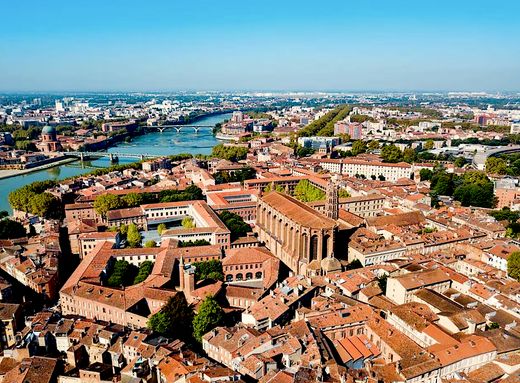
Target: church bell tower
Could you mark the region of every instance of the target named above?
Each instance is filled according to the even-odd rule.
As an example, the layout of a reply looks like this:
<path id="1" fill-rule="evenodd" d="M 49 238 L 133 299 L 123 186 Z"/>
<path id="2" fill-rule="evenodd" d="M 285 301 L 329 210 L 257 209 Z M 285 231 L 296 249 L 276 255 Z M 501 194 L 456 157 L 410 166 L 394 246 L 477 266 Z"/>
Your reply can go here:
<path id="1" fill-rule="evenodd" d="M 329 218 L 334 220 L 338 220 L 339 208 L 339 202 L 338 189 L 332 179 L 328 183 L 326 192 L 325 215 Z"/>

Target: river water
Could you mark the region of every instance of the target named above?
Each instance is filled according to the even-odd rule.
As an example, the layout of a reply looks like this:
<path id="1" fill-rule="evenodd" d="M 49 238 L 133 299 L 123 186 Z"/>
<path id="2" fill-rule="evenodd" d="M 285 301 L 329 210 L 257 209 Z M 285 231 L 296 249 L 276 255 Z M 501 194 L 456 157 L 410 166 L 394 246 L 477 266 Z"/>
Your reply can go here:
<path id="1" fill-rule="evenodd" d="M 135 138 L 129 143 L 121 143 L 109 149 L 108 152 L 159 155 L 170 155 L 182 153 L 203 154 L 211 154 L 212 147 L 218 144 L 218 140 L 214 136 L 211 129 L 205 128 L 197 132 L 187 127 L 178 132 L 170 127 L 162 132 L 153 132 Z M 88 173 L 96 167 L 106 167 L 111 165 L 109 158 L 101 158 L 96 160 L 85 162 L 78 161 L 35 172 L 0 180 L 0 210 L 11 211 L 8 201 L 8 194 L 14 190 L 32 182 L 53 179 L 57 180 Z M 232 114 L 220 114 L 203 118 L 190 125 L 213 125 L 230 118 Z M 136 160 L 120 158 L 119 164 L 129 163 Z"/>

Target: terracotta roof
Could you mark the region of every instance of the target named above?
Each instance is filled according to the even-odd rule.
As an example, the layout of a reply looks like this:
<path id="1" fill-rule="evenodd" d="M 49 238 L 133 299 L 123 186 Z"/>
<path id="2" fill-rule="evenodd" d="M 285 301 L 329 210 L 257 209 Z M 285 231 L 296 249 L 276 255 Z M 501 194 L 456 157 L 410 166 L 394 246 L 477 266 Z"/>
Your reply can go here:
<path id="1" fill-rule="evenodd" d="M 303 226 L 308 227 L 324 229 L 334 228 L 336 224 L 335 220 L 330 219 L 303 203 L 290 196 L 274 191 L 273 191 L 262 197 L 262 200 L 279 212 L 295 222 Z"/>

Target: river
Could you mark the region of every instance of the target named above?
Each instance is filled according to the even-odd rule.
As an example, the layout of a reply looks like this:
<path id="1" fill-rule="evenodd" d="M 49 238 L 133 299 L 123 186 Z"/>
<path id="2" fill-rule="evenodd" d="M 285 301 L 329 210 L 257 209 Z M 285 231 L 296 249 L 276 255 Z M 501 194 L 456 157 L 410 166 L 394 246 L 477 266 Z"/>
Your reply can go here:
<path id="1" fill-rule="evenodd" d="M 219 143 L 210 129 L 201 129 L 198 133 L 189 128 L 184 128 L 179 132 L 171 128 L 161 132 L 152 132 L 135 138 L 129 143 L 121 143 L 109 149 L 108 152 L 120 152 L 136 154 L 169 155 L 182 153 L 203 154 L 210 154 L 213 146 Z M 109 158 L 101 158 L 96 160 L 85 162 L 78 161 L 35 172 L 0 180 L 0 210 L 11 211 L 8 201 L 8 194 L 14 190 L 32 182 L 53 179 L 57 180 L 79 175 L 92 171 L 94 167 L 106 167 L 111 165 Z M 230 118 L 231 113 L 205 117 L 189 125 L 213 125 Z M 118 162 L 122 164 L 131 162 L 135 160 L 122 158 Z"/>

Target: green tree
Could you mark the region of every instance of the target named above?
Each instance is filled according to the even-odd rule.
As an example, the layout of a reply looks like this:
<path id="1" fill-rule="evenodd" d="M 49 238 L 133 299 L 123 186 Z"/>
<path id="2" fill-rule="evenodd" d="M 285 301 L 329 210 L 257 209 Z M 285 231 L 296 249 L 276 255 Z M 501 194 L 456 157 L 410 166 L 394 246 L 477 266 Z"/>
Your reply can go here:
<path id="1" fill-rule="evenodd" d="M 378 284 L 384 295 L 386 293 L 387 281 L 387 275 L 384 275 L 378 278 L 377 277 Z"/>
<path id="2" fill-rule="evenodd" d="M 411 163 L 415 162 L 417 158 L 417 154 L 415 150 L 411 148 L 405 148 L 403 152 L 403 161 L 408 162 L 406 163 Z"/>
<path id="3" fill-rule="evenodd" d="M 341 142 L 342 143 L 346 143 L 350 141 L 351 140 L 351 136 L 350 135 L 346 133 L 341 133 L 343 134 L 339 134 L 338 137 L 340 138 Z"/>
<path id="4" fill-rule="evenodd" d="M 133 192 L 132 192 L 125 195 L 121 198 L 122 201 L 126 207 L 137 207 L 144 203 L 144 199 L 142 194 Z"/>
<path id="5" fill-rule="evenodd" d="M 285 193 L 285 191 L 284 187 L 278 184 L 277 184 L 275 185 L 274 186 L 274 191 L 280 192 L 281 193 Z M 263 189 L 264 194 L 265 193 L 269 193 L 271 191 L 273 191 L 273 183 L 269 184 Z"/>
<path id="6" fill-rule="evenodd" d="M 233 240 L 240 237 L 247 235 L 247 233 L 252 231 L 251 226 L 244 221 L 240 215 L 236 214 L 226 210 L 219 213 L 219 217 L 230 231 L 231 232 L 231 236 Z"/>
<path id="7" fill-rule="evenodd" d="M 27 235 L 26 231 L 23 225 L 16 221 L 14 221 L 8 218 L 2 218 L 0 221 L 0 239 L 14 239 L 24 237 Z"/>
<path id="8" fill-rule="evenodd" d="M 486 161 L 485 167 L 487 172 L 493 174 L 503 175 L 507 174 L 509 169 L 506 161 L 500 158 L 492 157 L 488 157 Z"/>
<path id="9" fill-rule="evenodd" d="M 200 240 L 181 241 L 178 242 L 178 247 L 189 247 L 200 246 L 204 246 L 211 245 L 209 244 L 211 243 L 204 239 L 198 239 Z"/>
<path id="10" fill-rule="evenodd" d="M 157 243 L 153 240 L 149 240 L 145 242 L 144 247 L 147 248 L 152 248 L 157 247 Z"/>
<path id="11" fill-rule="evenodd" d="M 296 186 L 294 190 L 294 196 L 298 199 L 303 202 L 310 202 L 325 199 L 325 192 L 312 185 L 309 181 L 305 179 L 306 180 L 300 180 Z"/>
<path id="12" fill-rule="evenodd" d="M 202 336 L 216 327 L 221 324 L 224 318 L 224 313 L 222 309 L 216 300 L 212 295 L 208 295 L 201 304 L 198 312 L 195 316 L 193 320 L 193 326 L 194 336 L 197 341 L 202 342 Z"/>
<path id="13" fill-rule="evenodd" d="M 162 223 L 158 225 L 157 230 L 160 236 L 163 232 L 167 230 L 166 224 Z"/>
<path id="14" fill-rule="evenodd" d="M 154 263 L 150 261 L 145 261 L 140 264 L 138 273 L 134 279 L 133 284 L 137 284 L 143 282 L 151 273 L 153 269 Z"/>
<path id="15" fill-rule="evenodd" d="M 137 227 L 134 223 L 128 224 L 127 241 L 128 245 L 133 248 L 138 247 L 140 247 L 142 239 L 142 237 Z"/>
<path id="16" fill-rule="evenodd" d="M 134 279 L 137 271 L 137 268 L 128 262 L 124 260 L 117 260 L 114 264 L 112 271 L 110 275 L 107 280 L 107 284 L 112 287 L 128 286 L 132 285 Z"/>
<path id="17" fill-rule="evenodd" d="M 32 208 L 40 206 L 32 204 L 33 199 L 38 195 L 44 193 L 48 190 L 56 186 L 56 181 L 49 180 L 45 181 L 37 181 L 22 187 L 11 192 L 8 197 L 8 200 L 12 208 L 21 211 L 34 214 Z M 53 206 L 51 211 L 44 212 L 43 216 L 55 217 L 61 215 L 61 206 Z"/>
<path id="18" fill-rule="evenodd" d="M 195 185 L 189 185 L 186 189 L 182 190 L 164 190 L 159 193 L 159 202 L 174 202 L 192 200 L 201 200 L 205 198 L 201 189 Z"/>
<path id="19" fill-rule="evenodd" d="M 193 310 L 188 304 L 183 293 L 179 292 L 169 298 L 167 303 L 162 307 L 160 311 L 153 315 L 148 322 L 148 326 L 151 330 L 167 337 L 180 339 L 186 342 L 191 340 L 191 336 L 193 329 L 192 325 L 193 319 Z"/>
<path id="20" fill-rule="evenodd" d="M 298 134 L 300 137 L 317 136 L 334 136 L 334 124 L 339 121 L 345 119 L 349 114 L 352 108 L 347 105 L 341 105 L 328 112 L 323 116 L 318 119 L 313 121 L 308 125 L 299 131 Z"/>
<path id="21" fill-rule="evenodd" d="M 378 150 L 380 146 L 378 141 L 377 140 L 373 140 L 368 143 L 368 150 L 373 151 Z"/>
<path id="22" fill-rule="evenodd" d="M 315 150 L 309 147 L 298 146 L 296 149 L 295 153 L 298 158 L 302 158 L 313 154 L 315 153 Z"/>
<path id="23" fill-rule="evenodd" d="M 60 214 L 61 208 L 61 204 L 60 200 L 53 195 L 49 193 L 42 193 L 40 194 L 35 194 L 31 199 L 29 203 L 30 208 L 29 209 L 31 213 L 36 215 L 40 217 L 51 218 L 58 218 Z"/>
<path id="24" fill-rule="evenodd" d="M 420 170 L 419 175 L 421 181 L 428 181 L 432 179 L 433 174 L 432 170 L 431 170 L 427 168 L 424 168 Z"/>
<path id="25" fill-rule="evenodd" d="M 459 168 L 462 168 L 467 162 L 465 158 L 463 157 L 457 157 L 454 162 L 454 165 Z"/>
<path id="26" fill-rule="evenodd" d="M 97 213 L 104 217 L 106 217 L 107 212 L 110 210 L 122 208 L 124 207 L 124 204 L 118 196 L 111 194 L 103 194 L 96 197 L 94 201 L 94 208 Z"/>
<path id="27" fill-rule="evenodd" d="M 353 142 L 351 151 L 354 156 L 357 156 L 358 154 L 365 153 L 367 149 L 367 144 L 362 140 L 357 140 Z"/>
<path id="28" fill-rule="evenodd" d="M 194 219 L 191 217 L 184 217 L 181 222 L 182 227 L 187 229 L 191 229 L 196 227 Z"/>
<path id="29" fill-rule="evenodd" d="M 16 149 L 28 151 L 35 151 L 37 150 L 36 146 L 32 141 L 28 140 L 23 140 L 19 141 L 16 141 L 15 144 Z"/>
<path id="30" fill-rule="evenodd" d="M 424 145 L 424 149 L 426 150 L 430 150 L 434 148 L 434 141 L 430 139 L 426 141 Z"/>
<path id="31" fill-rule="evenodd" d="M 349 192 L 346 189 L 342 188 L 340 190 L 339 188 L 338 197 L 341 198 L 349 198 L 351 196 Z"/>
<path id="32" fill-rule="evenodd" d="M 195 268 L 195 276 L 196 280 L 211 279 L 220 280 L 224 279 L 223 273 L 222 264 L 219 260 L 208 260 L 210 261 L 194 262 L 193 265 Z"/>
<path id="33" fill-rule="evenodd" d="M 246 158 L 248 151 L 248 147 L 236 146 L 226 146 L 223 144 L 219 144 L 215 146 L 214 145 L 211 156 L 224 159 L 235 162 Z"/>
<path id="34" fill-rule="evenodd" d="M 381 151 L 381 157 L 383 158 L 384 162 L 394 163 L 398 162 L 402 160 L 402 151 L 396 146 L 392 144 L 391 145 L 387 145 L 382 148 Z"/>
<path id="35" fill-rule="evenodd" d="M 508 275 L 518 281 L 520 281 L 520 252 L 516 251 L 511 253 L 507 260 L 507 265 Z"/>
<path id="36" fill-rule="evenodd" d="M 494 194 L 494 188 L 493 184 L 486 175 L 485 173 L 478 171 L 466 171 L 462 177 L 458 178 L 452 174 L 452 182 L 455 188 L 453 192 L 453 196 L 455 200 L 460 201 L 463 206 L 475 206 L 487 208 L 491 208 L 495 205 L 496 201 Z"/>

